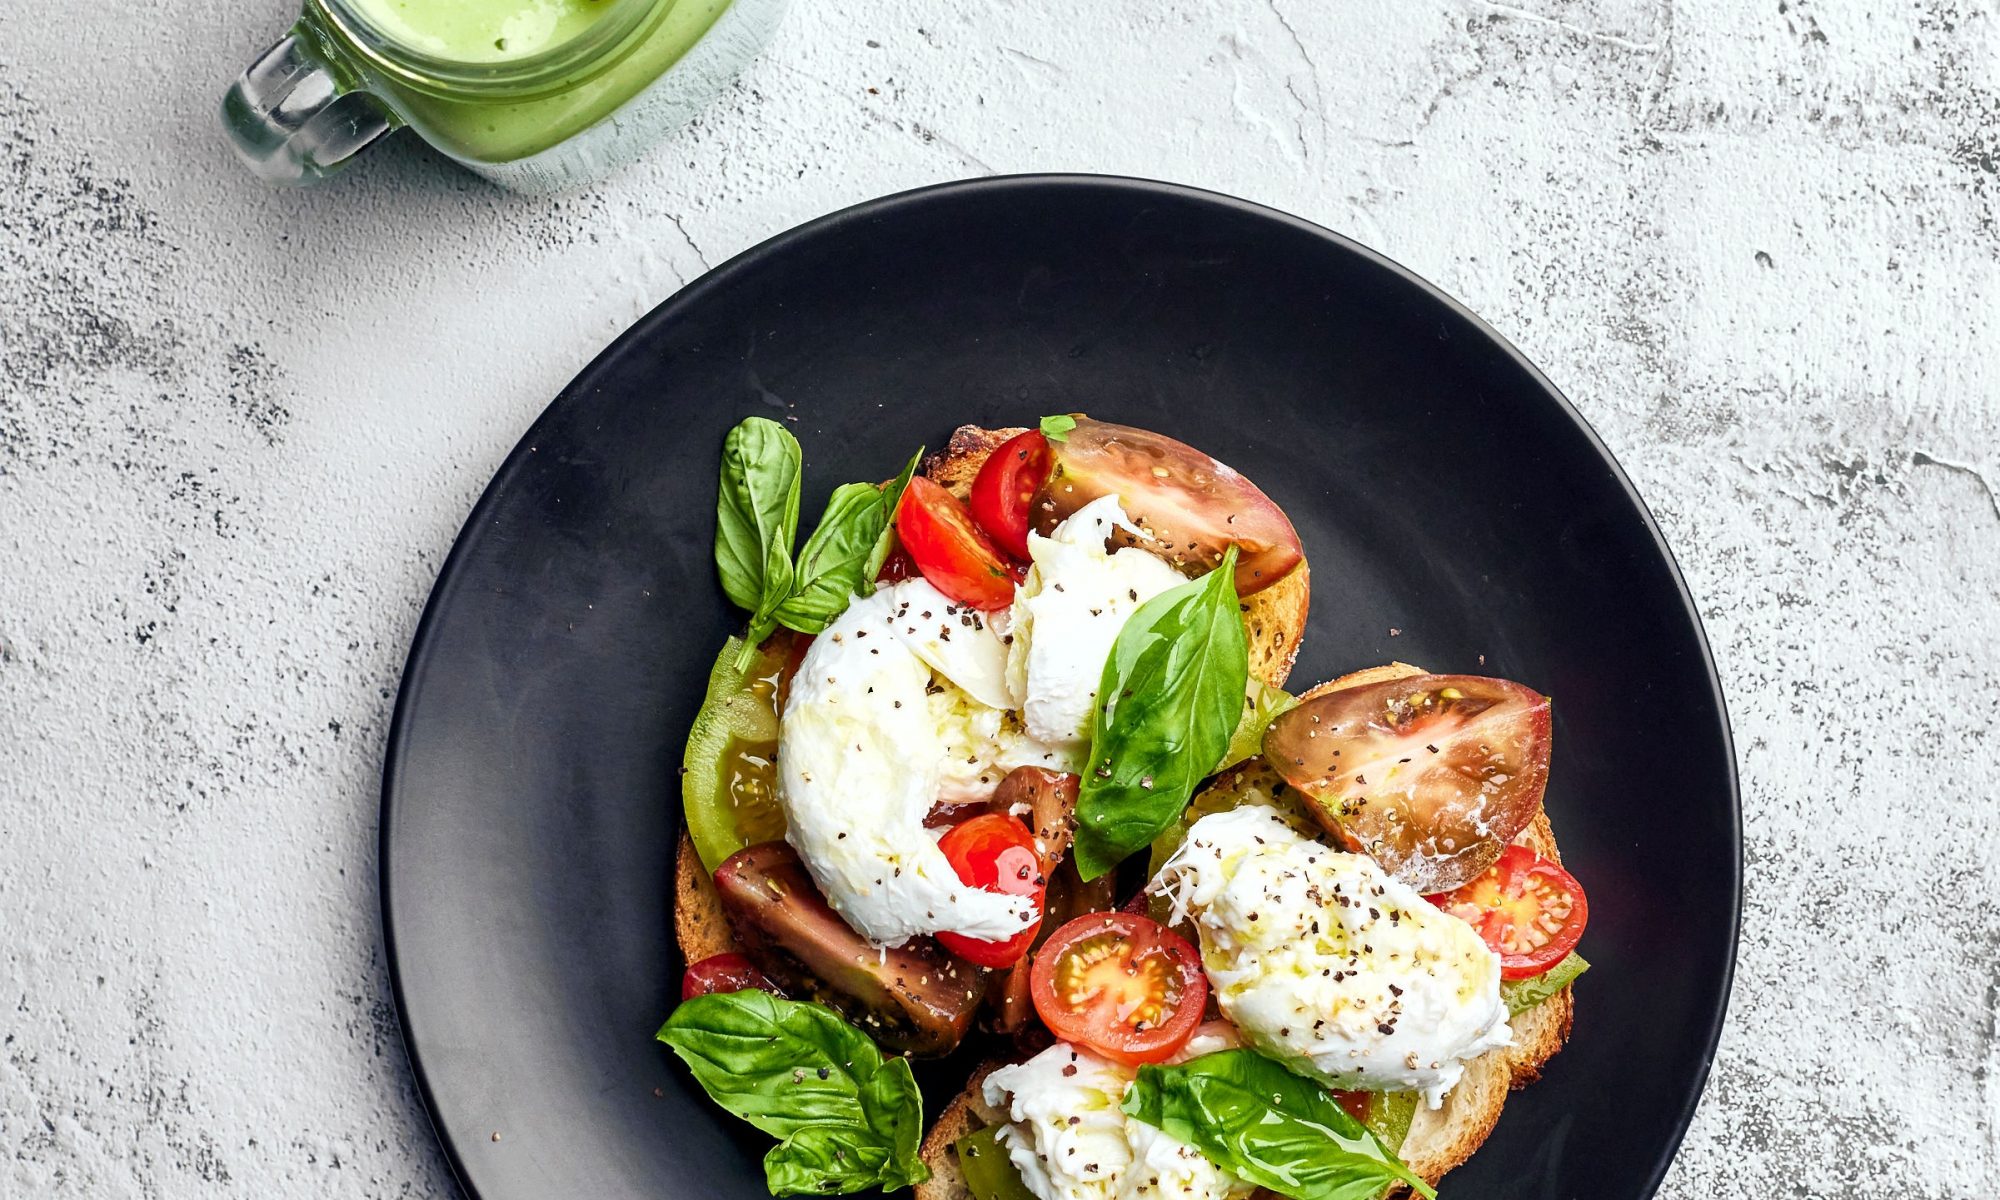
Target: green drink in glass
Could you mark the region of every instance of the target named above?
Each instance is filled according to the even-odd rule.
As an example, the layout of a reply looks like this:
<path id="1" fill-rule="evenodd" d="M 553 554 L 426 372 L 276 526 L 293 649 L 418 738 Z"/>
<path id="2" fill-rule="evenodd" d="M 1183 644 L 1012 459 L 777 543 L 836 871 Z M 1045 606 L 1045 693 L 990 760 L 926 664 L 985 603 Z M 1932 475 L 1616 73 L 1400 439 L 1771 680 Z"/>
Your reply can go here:
<path id="1" fill-rule="evenodd" d="M 762 47 L 782 15 L 786 0 L 308 0 L 297 26 L 241 76 L 223 99 L 224 124 L 238 153 L 255 172 L 276 182 L 309 183 L 339 169 L 374 141 L 404 125 L 459 163 L 509 188 L 546 192 L 599 177 L 636 157 L 666 132 L 684 122 Z"/>

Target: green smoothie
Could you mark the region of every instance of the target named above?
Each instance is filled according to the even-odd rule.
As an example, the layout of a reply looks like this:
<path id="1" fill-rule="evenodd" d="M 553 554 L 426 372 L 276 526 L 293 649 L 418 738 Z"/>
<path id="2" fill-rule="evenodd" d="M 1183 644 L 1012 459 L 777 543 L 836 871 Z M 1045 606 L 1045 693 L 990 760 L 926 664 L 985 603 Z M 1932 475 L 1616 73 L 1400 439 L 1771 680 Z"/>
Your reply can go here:
<path id="1" fill-rule="evenodd" d="M 731 6 L 732 0 L 333 0 L 403 47 L 460 68 L 492 68 L 495 83 L 466 82 L 464 78 L 390 78 L 378 80 L 399 115 L 425 139 L 452 156 L 472 164 L 504 164 L 534 156 L 590 128 L 646 90 L 689 52 Z M 542 72 L 527 60 L 556 51 L 602 24 L 611 25 L 602 34 L 615 35 L 602 50 L 578 56 L 553 55 L 554 66 Z"/>
<path id="2" fill-rule="evenodd" d="M 486 63 L 514 61 L 560 46 L 588 28 L 613 7 L 613 0 L 359 0 L 354 8 L 391 39 L 434 57 L 460 63 Z"/>

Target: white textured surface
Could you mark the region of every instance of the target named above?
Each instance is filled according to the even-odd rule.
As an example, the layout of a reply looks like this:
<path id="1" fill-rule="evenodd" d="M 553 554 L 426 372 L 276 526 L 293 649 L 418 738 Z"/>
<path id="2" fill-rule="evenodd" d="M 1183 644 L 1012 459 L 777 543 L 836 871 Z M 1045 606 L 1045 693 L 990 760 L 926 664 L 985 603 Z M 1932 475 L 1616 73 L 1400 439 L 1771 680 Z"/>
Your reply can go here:
<path id="1" fill-rule="evenodd" d="M 212 105 L 228 77 L 288 22 L 285 0 L 195 0 L 160 6 L 0 5 L 0 1015 L 0 1195 L 442 1197 L 451 1187 L 411 1093 L 388 1004 L 374 908 L 376 785 L 390 701 L 418 609 L 462 516 L 514 438 L 551 394 L 618 329 L 711 264 L 805 218 L 885 191 L 981 172 L 1069 168 L 1164 177 L 1244 195 L 1347 231 L 1425 274 L 1487 317 L 1567 390 L 1636 478 L 1677 547 L 1721 662 L 1745 770 L 1750 876 L 1744 953 L 1722 1059 L 1666 1194 L 1985 1197 L 2000 1174 L 2000 809 L 1994 687 L 2000 672 L 2000 15 L 1989 0 L 1616 0 L 1431 3 L 803 0 L 771 53 L 712 111 L 643 167 L 555 203 L 507 197 L 439 165 L 404 138 L 338 184 L 306 195 L 262 191 L 219 146 Z"/>

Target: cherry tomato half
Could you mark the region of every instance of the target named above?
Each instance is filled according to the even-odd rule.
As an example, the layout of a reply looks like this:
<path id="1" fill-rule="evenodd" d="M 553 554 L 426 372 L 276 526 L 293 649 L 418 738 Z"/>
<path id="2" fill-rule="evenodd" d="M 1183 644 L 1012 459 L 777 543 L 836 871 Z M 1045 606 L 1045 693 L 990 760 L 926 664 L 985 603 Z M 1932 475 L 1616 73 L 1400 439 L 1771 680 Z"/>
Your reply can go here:
<path id="1" fill-rule="evenodd" d="M 1091 913 L 1070 921 L 1051 935 L 1033 959 L 1030 988 L 1035 1008 L 1048 1028 L 1060 1039 L 1085 1046 L 1109 1059 L 1129 1065 L 1163 1061 L 1173 1055 L 1190 1038 L 1201 1018 L 1209 989 L 1196 950 L 1184 939 L 1145 916 L 1125 912 Z"/>
<path id="2" fill-rule="evenodd" d="M 1437 907 L 1470 923 L 1500 958 L 1503 978 L 1518 979 L 1541 974 L 1559 962 L 1575 947 L 1587 923 L 1588 909 L 1585 893 L 1578 881 L 1560 866 L 1519 845 L 1509 845 L 1491 869 L 1454 891 L 1427 898 Z"/>
<path id="3" fill-rule="evenodd" d="M 1030 830 L 1019 819 L 1000 813 L 988 813 L 954 826 L 937 843 L 964 884 L 1001 894 L 1033 897 L 1038 915 L 1044 907 L 1046 876 Z M 1039 917 L 1016 934 L 1002 941 L 981 940 L 950 932 L 938 932 L 937 939 L 946 949 L 969 962 L 994 969 L 1013 965 L 1027 953 L 1040 927 Z"/>
<path id="4" fill-rule="evenodd" d="M 772 984 L 744 955 L 724 952 L 701 960 L 687 966 L 682 985 L 682 999 L 687 1000 L 703 995 L 753 989 L 774 991 Z"/>
<path id="5" fill-rule="evenodd" d="M 1016 582 L 1004 555 L 975 523 L 965 506 L 943 487 L 922 476 L 912 478 L 898 506 L 896 525 L 899 539 L 925 578 L 950 600 L 982 610 L 1000 609 L 1011 602 Z"/>
<path id="6" fill-rule="evenodd" d="M 1027 535 L 1030 527 L 1030 501 L 1049 476 L 1051 465 L 1050 446 L 1040 430 L 1029 430 L 1008 440 L 990 454 L 971 486 L 969 507 L 975 520 L 1000 548 L 1018 560 L 1028 559 Z"/>

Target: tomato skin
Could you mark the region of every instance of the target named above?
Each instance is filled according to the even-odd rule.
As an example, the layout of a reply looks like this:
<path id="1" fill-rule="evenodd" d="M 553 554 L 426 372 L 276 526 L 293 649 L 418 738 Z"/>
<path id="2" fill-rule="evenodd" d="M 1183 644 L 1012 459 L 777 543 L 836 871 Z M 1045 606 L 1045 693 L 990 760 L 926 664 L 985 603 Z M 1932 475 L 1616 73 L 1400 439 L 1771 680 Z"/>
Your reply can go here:
<path id="1" fill-rule="evenodd" d="M 703 995 L 752 989 L 775 991 L 769 980 L 743 954 L 725 953 L 711 956 L 688 965 L 682 981 L 682 997 L 684 1001 Z"/>
<path id="2" fill-rule="evenodd" d="M 824 1004 L 863 1028 L 886 1048 L 922 1057 L 945 1055 L 959 1045 L 971 1025 L 978 1001 L 978 972 L 948 955 L 929 938 L 915 938 L 901 946 L 879 947 L 866 942 L 825 900 L 792 845 L 773 840 L 748 847 L 731 856 L 713 874 L 716 896 L 743 950 L 784 995 Z"/>
<path id="3" fill-rule="evenodd" d="M 1500 958 L 1503 979 L 1521 979 L 1541 974 L 1557 964 L 1575 948 L 1588 921 L 1587 896 L 1578 881 L 1559 865 L 1519 845 L 1509 845 L 1491 869 L 1454 891 L 1426 898 L 1436 907 L 1470 923 Z M 1557 924 L 1553 931 L 1543 926 L 1550 919 Z"/>
<path id="4" fill-rule="evenodd" d="M 1070 921 L 1049 937 L 1033 960 L 1029 992 L 1039 1016 L 1059 1039 L 1084 1046 L 1113 1061 L 1133 1066 L 1164 1061 L 1186 1044 L 1200 1022 L 1209 990 L 1197 951 L 1183 938 L 1145 916 L 1127 912 L 1091 913 Z"/>
<path id="5" fill-rule="evenodd" d="M 1008 606 L 1014 596 L 1015 580 L 1008 560 L 974 521 L 964 505 L 940 485 L 923 476 L 913 477 L 900 502 L 895 521 L 899 540 L 925 578 L 950 600 L 987 612 Z"/>
<path id="6" fill-rule="evenodd" d="M 1051 468 L 1031 502 L 1033 526 L 1045 535 L 1084 504 L 1108 494 L 1117 494 L 1127 514 L 1149 536 L 1139 541 L 1188 574 L 1199 574 L 1220 563 L 1229 544 L 1237 545 L 1236 590 L 1245 597 L 1281 581 L 1303 560 L 1302 542 L 1282 509 L 1249 480 L 1202 451 L 1159 433 L 1080 417 L 1064 439 L 1050 447 Z"/>
<path id="7" fill-rule="evenodd" d="M 1000 813 L 987 813 L 956 825 L 940 839 L 939 846 L 964 884 L 1000 894 L 1033 897 L 1038 914 L 1045 904 L 1046 877 L 1040 855 L 1036 851 L 1032 834 L 1019 819 Z M 1041 925 L 1039 917 L 1016 934 L 1002 941 L 982 940 L 951 932 L 937 933 L 939 943 L 963 960 L 989 968 L 1011 967 L 1028 952 Z"/>
<path id="8" fill-rule="evenodd" d="M 1272 720 L 1261 744 L 1265 760 L 1308 800 L 1321 824 L 1347 849 L 1372 856 L 1391 874 L 1424 894 L 1448 893 L 1483 874 L 1540 809 L 1548 776 L 1551 747 L 1551 703 L 1547 697 L 1512 681 L 1475 676 L 1414 674 L 1339 689 L 1304 701 Z"/>
<path id="9" fill-rule="evenodd" d="M 988 803 L 994 812 L 1024 811 L 1045 861 L 1045 870 L 1053 871 L 1071 844 L 1074 830 L 1074 815 L 1081 782 L 1077 775 L 1034 766 L 1021 766 L 1013 769 L 1001 780 Z"/>
<path id="10" fill-rule="evenodd" d="M 1006 441 L 988 456 L 970 490 L 970 510 L 975 520 L 1000 548 L 1017 560 L 1028 560 L 1027 535 L 1031 525 L 1030 502 L 1051 471 L 1051 454 L 1048 440 L 1039 430 L 1029 430 Z"/>

